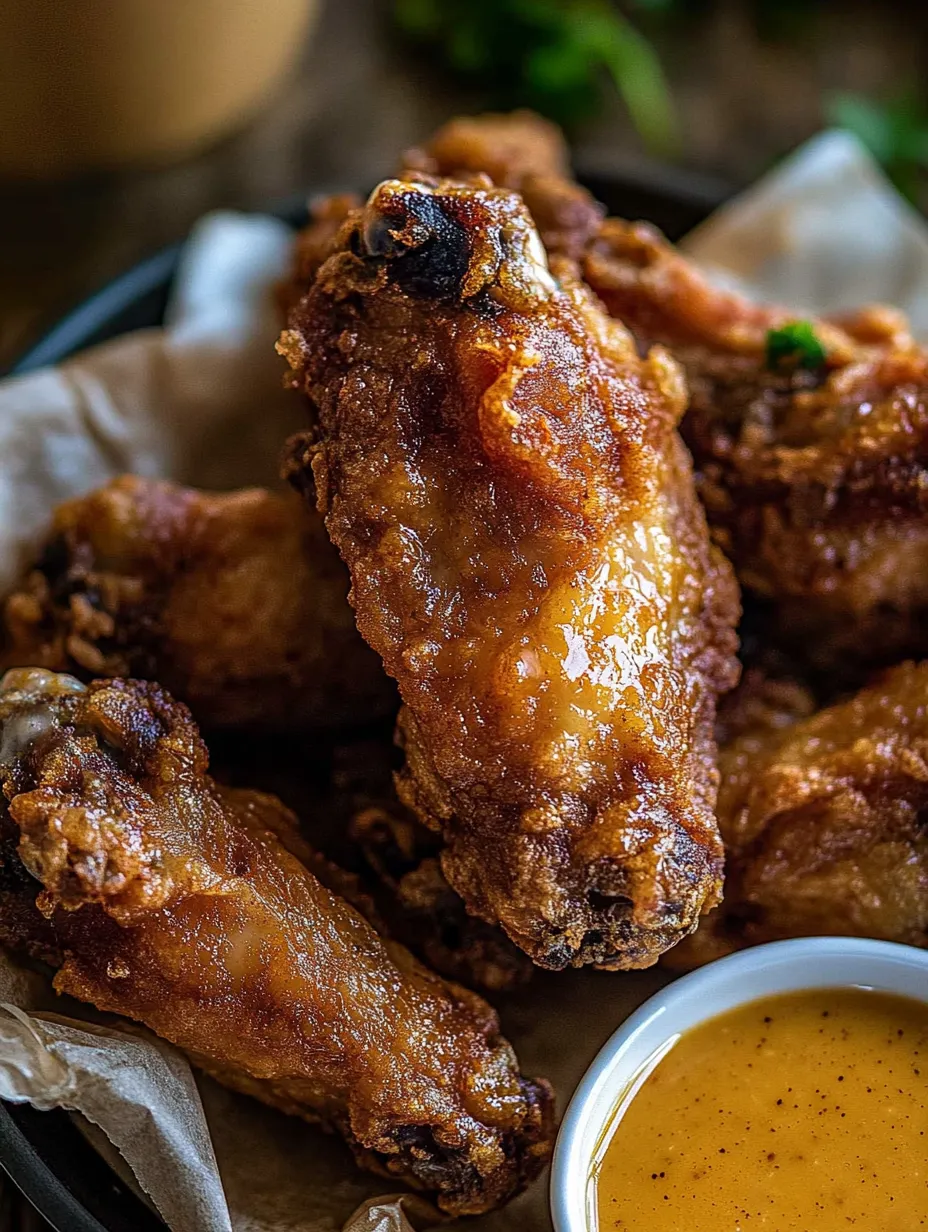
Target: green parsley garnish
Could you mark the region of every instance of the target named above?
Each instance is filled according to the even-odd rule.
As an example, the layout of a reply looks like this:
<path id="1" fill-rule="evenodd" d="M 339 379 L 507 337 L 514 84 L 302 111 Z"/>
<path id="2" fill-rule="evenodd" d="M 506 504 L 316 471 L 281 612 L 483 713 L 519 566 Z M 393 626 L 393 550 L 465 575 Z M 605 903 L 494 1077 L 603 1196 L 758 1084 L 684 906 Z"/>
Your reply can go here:
<path id="1" fill-rule="evenodd" d="M 814 371 L 825 366 L 827 356 L 823 345 L 816 335 L 810 321 L 798 320 L 768 331 L 766 339 L 766 365 L 769 370 L 800 369 Z"/>

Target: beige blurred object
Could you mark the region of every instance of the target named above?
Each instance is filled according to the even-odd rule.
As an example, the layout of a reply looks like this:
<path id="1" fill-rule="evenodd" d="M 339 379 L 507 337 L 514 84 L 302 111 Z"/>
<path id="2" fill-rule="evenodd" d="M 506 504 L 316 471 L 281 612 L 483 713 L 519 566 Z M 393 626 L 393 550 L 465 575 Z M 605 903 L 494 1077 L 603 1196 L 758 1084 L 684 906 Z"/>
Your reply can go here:
<path id="1" fill-rule="evenodd" d="M 96 0 L 4 0 L 0 8 L 0 174 L 16 177 L 49 177 L 132 163 L 160 162 L 183 155 L 225 134 L 255 111 L 297 61 L 319 0 Z"/>

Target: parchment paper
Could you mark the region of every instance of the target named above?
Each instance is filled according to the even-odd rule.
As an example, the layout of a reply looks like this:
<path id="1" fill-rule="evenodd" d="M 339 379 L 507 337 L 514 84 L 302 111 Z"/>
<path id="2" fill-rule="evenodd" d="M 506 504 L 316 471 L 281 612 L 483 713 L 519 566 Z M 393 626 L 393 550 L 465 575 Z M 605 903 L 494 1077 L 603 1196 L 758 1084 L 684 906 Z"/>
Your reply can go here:
<path id="1" fill-rule="evenodd" d="M 9 381 L 0 386 L 0 589 L 8 584 L 57 503 L 128 469 L 212 486 L 275 482 L 279 444 L 303 418 L 299 400 L 283 393 L 272 344 L 278 328 L 271 290 L 286 265 L 291 237 L 275 220 L 222 214 L 205 218 L 190 239 L 165 330 L 146 331 L 96 349 L 54 371 Z M 197 1078 L 175 1050 L 146 1033 L 54 999 L 47 980 L 0 958 L 0 1097 L 79 1110 L 103 1130 L 122 1161 L 176 1232 L 335 1232 L 344 1224 L 352 1232 L 407 1232 L 422 1225 L 410 1200 L 380 1193 L 382 1182 L 357 1172 L 341 1142 Z M 820 135 L 694 233 L 684 246 L 718 279 L 754 295 L 819 313 L 880 299 L 908 310 L 919 335 L 928 339 L 928 228 L 897 195 L 854 139 L 838 131 Z M 505 1032 L 515 1045 L 525 1072 L 551 1078 L 562 1109 L 596 1051 L 627 1015 L 669 977 L 660 972 L 617 974 L 587 972 L 539 973 L 529 987 L 498 1000 Z M 550 1228 L 544 1179 L 503 1212 L 468 1223 L 473 1232 L 545 1232 Z"/>

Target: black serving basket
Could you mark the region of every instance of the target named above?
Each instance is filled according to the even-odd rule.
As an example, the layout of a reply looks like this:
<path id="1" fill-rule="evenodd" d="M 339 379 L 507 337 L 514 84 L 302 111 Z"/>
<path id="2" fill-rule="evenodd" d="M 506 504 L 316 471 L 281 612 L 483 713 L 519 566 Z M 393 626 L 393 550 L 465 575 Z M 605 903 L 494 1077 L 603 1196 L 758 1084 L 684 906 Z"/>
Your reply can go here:
<path id="1" fill-rule="evenodd" d="M 29 1106 L 0 1103 L 0 1164 L 23 1194 L 58 1232 L 168 1232 L 163 1222 L 120 1180 L 64 1111 L 38 1112 Z M 178 244 L 145 260 L 92 295 L 61 320 L 12 367 L 12 374 L 22 374 L 63 360 L 81 350 L 137 329 L 161 324 L 182 247 Z M 580 178 L 614 215 L 650 220 L 675 240 L 703 220 L 725 198 L 725 188 L 714 181 L 660 166 L 643 169 L 581 168 Z M 297 227 L 306 219 L 305 197 L 274 208 L 273 213 Z"/>

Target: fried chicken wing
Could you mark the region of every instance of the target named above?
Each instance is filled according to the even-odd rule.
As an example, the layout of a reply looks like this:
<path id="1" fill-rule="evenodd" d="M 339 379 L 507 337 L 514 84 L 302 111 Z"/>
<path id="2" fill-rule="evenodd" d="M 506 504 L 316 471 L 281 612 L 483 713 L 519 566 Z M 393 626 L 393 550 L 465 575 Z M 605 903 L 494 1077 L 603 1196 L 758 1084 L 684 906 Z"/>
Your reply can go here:
<path id="1" fill-rule="evenodd" d="M 712 729 L 717 695 L 733 684 L 737 593 L 727 564 L 711 547 L 676 424 L 686 398 L 678 367 L 660 348 L 641 360 L 628 331 L 605 315 L 562 259 L 550 269 L 520 198 L 504 190 L 454 183 L 389 181 L 346 224 L 279 344 L 316 411 L 316 430 L 293 445 L 290 477 L 299 487 L 316 489 L 330 535 L 349 566 L 358 625 L 400 687 L 405 706 L 399 727 L 407 761 L 398 781 L 403 802 L 444 838 L 442 871 L 473 914 L 497 924 L 540 965 L 646 966 L 692 929 L 720 892 L 721 850 L 713 815 L 716 775 Z"/>
<path id="2" fill-rule="evenodd" d="M 505 1202 L 539 1172 L 551 1146 L 553 1108 L 549 1087 L 522 1078 L 492 1009 L 477 996 L 439 979 L 322 885 L 298 857 L 305 854 L 291 817 L 273 797 L 219 786 L 207 775 L 207 753 L 188 711 L 154 684 L 119 680 L 82 684 L 41 670 L 10 671 L 0 686 L 0 779 L 5 799 L 0 825 L 5 840 L 0 925 L 6 943 L 29 950 L 57 966 L 56 989 L 143 1023 L 180 1047 L 219 1081 L 289 1112 L 340 1130 L 363 1164 L 427 1190 L 449 1214 L 479 1213 Z"/>
<path id="3" fill-rule="evenodd" d="M 768 354 L 768 332 L 795 324 L 796 314 L 716 290 L 649 225 L 606 221 L 584 258 L 583 275 L 612 313 L 625 322 L 643 345 L 666 344 L 685 367 L 691 396 L 682 431 L 693 454 L 710 523 L 745 587 L 773 605 L 772 631 L 799 647 L 813 665 L 830 669 L 851 661 L 887 663 L 928 651 L 928 355 L 914 342 L 900 313 L 877 306 L 837 319 L 811 322 L 825 359 L 819 367 L 773 366 Z"/>
<path id="4" fill-rule="evenodd" d="M 740 705 L 742 731 L 721 751 L 720 762 L 719 822 L 728 855 L 724 904 L 705 918 L 697 932 L 667 957 L 670 966 L 692 967 L 743 946 L 776 939 L 809 935 L 855 935 L 928 947 L 928 663 L 906 663 L 848 700 L 809 715 L 807 694 L 779 683 L 761 686 L 752 706 Z"/>
<path id="5" fill-rule="evenodd" d="M 336 724 L 390 713 L 394 693 L 376 658 L 357 634 L 347 596 L 348 578 L 317 517 L 302 509 L 300 501 L 257 489 L 226 493 L 205 493 L 166 482 L 125 476 L 82 498 L 61 505 L 40 561 L 5 604 L 0 658 L 5 666 L 37 665 L 83 677 L 132 675 L 160 681 L 191 707 L 204 727 L 241 726 L 287 729 L 304 724 Z"/>
<path id="6" fill-rule="evenodd" d="M 769 603 L 768 633 L 801 650 L 808 664 L 823 669 L 893 662 L 928 650 L 928 364 L 900 315 L 880 306 L 811 325 L 827 356 L 821 368 L 768 367 L 768 333 L 795 324 L 797 314 L 785 308 L 756 305 L 716 289 L 649 224 L 600 219 L 587 193 L 570 180 L 564 143 L 555 128 L 525 112 L 452 121 L 408 160 L 413 167 L 442 174 L 485 173 L 496 183 L 522 191 L 548 250 L 581 258 L 583 276 L 610 311 L 631 329 L 642 346 L 667 345 L 685 367 L 691 396 L 682 432 L 693 453 L 710 524 L 746 588 Z M 578 222 L 558 225 L 565 201 L 572 201 Z"/>

